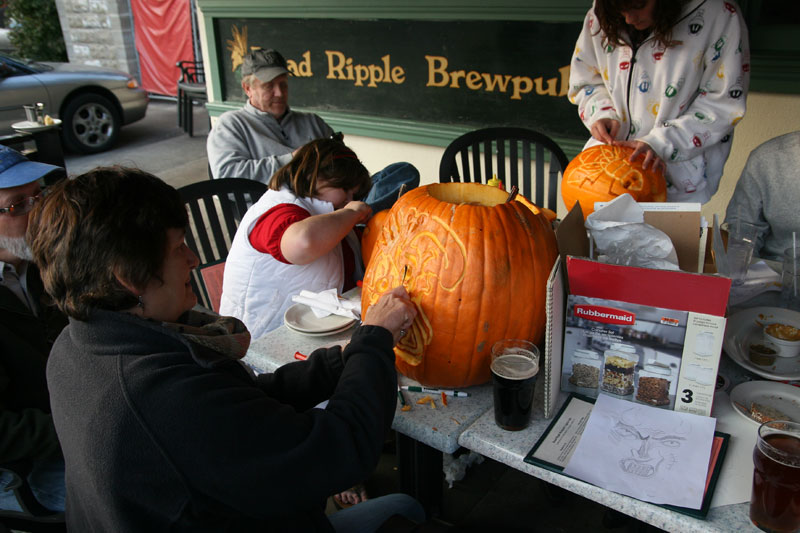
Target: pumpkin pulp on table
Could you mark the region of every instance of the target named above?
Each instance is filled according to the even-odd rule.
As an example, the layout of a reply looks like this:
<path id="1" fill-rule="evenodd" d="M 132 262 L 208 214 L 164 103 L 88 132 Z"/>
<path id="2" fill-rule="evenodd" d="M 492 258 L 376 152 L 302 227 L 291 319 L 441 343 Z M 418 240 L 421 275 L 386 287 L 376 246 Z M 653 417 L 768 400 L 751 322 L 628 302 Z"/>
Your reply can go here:
<path id="1" fill-rule="evenodd" d="M 367 316 L 368 308 L 386 291 L 400 284 L 406 265 L 409 270 L 403 282 L 419 312 L 411 329 L 395 348 L 398 371 L 427 386 L 462 387 L 485 383 L 490 379 L 489 356 L 493 342 L 506 338 L 519 338 L 540 342 L 543 337 L 546 318 L 545 302 L 546 282 L 557 255 L 555 236 L 549 222 L 534 206 L 515 201 L 505 203 L 508 193 L 499 189 L 476 183 L 445 183 L 418 187 L 405 194 L 372 230 L 377 233 L 362 286 L 362 316 Z"/>

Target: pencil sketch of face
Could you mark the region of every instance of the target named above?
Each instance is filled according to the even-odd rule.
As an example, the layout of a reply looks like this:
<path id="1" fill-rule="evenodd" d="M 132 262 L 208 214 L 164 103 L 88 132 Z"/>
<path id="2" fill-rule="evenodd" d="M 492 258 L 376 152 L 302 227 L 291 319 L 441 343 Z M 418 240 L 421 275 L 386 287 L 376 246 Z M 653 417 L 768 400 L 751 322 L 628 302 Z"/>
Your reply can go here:
<path id="1" fill-rule="evenodd" d="M 662 465 L 670 470 L 676 461 L 674 450 L 680 447 L 685 438 L 686 429 L 679 426 L 670 431 L 655 427 L 648 427 L 638 408 L 632 408 L 622 413 L 610 432 L 610 440 L 625 450 L 626 455 L 619 460 L 620 468 L 626 473 L 646 478 L 654 477 Z"/>

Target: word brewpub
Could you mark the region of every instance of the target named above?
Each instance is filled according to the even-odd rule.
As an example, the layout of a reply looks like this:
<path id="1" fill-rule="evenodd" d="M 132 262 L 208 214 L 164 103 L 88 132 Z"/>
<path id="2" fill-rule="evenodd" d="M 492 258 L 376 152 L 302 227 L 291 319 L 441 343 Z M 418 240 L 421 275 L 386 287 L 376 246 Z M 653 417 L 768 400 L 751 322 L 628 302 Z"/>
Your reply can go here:
<path id="1" fill-rule="evenodd" d="M 427 63 L 427 73 L 426 87 L 446 87 L 458 89 L 464 87 L 470 90 L 478 91 L 510 93 L 510 100 L 521 100 L 523 95 L 535 90 L 535 94 L 560 97 L 567 95 L 570 69 L 569 65 L 559 68 L 557 77 L 550 78 L 545 81 L 543 77 L 513 76 L 506 74 L 484 73 L 472 70 L 448 70 L 449 63 L 446 57 L 441 56 L 425 55 L 424 58 Z M 401 66 L 392 66 L 390 53 L 380 57 L 380 63 L 367 65 L 354 63 L 353 59 L 338 51 L 326 50 L 327 64 L 327 72 L 326 79 L 350 81 L 357 87 L 377 87 L 379 83 L 402 85 L 406 80 L 406 70 Z M 295 77 L 312 77 L 311 54 L 307 49 L 299 62 L 287 58 L 289 70 Z"/>

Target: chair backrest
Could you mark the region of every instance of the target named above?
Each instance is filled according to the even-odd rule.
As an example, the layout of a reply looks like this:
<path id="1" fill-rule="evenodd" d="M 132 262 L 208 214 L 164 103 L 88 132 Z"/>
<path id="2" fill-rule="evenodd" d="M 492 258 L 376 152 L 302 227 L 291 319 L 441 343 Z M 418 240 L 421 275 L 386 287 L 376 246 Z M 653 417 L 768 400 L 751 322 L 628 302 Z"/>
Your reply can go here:
<path id="1" fill-rule="evenodd" d="M 204 69 L 202 61 L 183 60 L 177 62 L 176 65 L 181 71 L 181 76 L 178 82 L 203 83 L 205 82 Z"/>
<path id="2" fill-rule="evenodd" d="M 0 473 L 10 475 L 11 481 L 6 489 L 13 492 L 17 502 L 22 511 L 12 511 L 0 510 L 0 531 L 7 531 L 16 530 L 34 533 L 41 532 L 66 532 L 65 516 L 63 512 L 50 511 L 37 501 L 27 480 L 31 465 L 28 461 L 21 460 L 19 461 L 0 464 Z"/>
<path id="3" fill-rule="evenodd" d="M 267 189 L 266 185 L 257 181 L 241 178 L 227 178 L 223 179 L 202 181 L 179 188 L 178 191 L 187 207 L 190 222 L 186 235 L 186 243 L 199 257 L 201 265 L 192 273 L 192 284 L 201 305 L 218 312 L 221 283 L 211 282 L 206 284 L 205 279 L 220 280 L 220 264 L 226 260 L 231 243 L 241 220 L 248 208 L 257 201 Z M 204 269 L 209 269 L 209 273 L 204 276 Z"/>
<path id="4" fill-rule="evenodd" d="M 563 150 L 551 139 L 545 135 L 529 129 L 514 127 L 492 127 L 469 132 L 452 141 L 443 154 L 440 165 L 439 181 L 443 183 L 459 181 L 485 183 L 495 175 L 503 184 L 506 191 L 516 184 L 521 193 L 537 205 L 557 211 L 557 193 L 563 172 L 568 162 Z"/>

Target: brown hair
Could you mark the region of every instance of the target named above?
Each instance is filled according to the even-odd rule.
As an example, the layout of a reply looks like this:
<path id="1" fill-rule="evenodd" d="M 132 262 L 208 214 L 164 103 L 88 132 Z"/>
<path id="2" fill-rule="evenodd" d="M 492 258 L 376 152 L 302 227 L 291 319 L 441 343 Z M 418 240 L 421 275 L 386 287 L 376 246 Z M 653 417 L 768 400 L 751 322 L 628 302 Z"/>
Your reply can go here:
<path id="1" fill-rule="evenodd" d="M 361 199 L 365 197 L 371 186 L 371 179 L 369 173 L 352 150 L 336 139 L 317 139 L 301 147 L 291 161 L 276 172 L 269 182 L 270 189 L 278 190 L 285 184 L 299 197 L 315 197 L 321 181 L 327 186 L 348 190 L 357 188 L 354 198 Z"/>
<path id="2" fill-rule="evenodd" d="M 637 9 L 642 5 L 642 0 L 595 0 L 594 11 L 599 23 L 599 30 L 605 34 L 603 45 L 623 45 L 628 44 L 621 37 L 621 33 L 624 29 L 629 32 L 633 29 L 627 25 L 621 12 L 632 9 Z M 683 7 L 689 0 L 655 0 L 653 15 L 654 24 L 651 29 L 655 43 L 664 49 L 681 43 L 671 40 L 672 29 L 680 17 Z"/>
<path id="3" fill-rule="evenodd" d="M 159 281 L 167 250 L 167 229 L 184 228 L 189 224 L 184 205 L 175 189 L 158 178 L 142 170 L 120 167 L 99 167 L 82 175 L 61 181 L 49 189 L 49 193 L 34 209 L 29 216 L 27 235 L 35 261 L 40 270 L 45 289 L 64 313 L 77 319 L 86 320 L 92 307 L 117 311 L 134 307 L 139 300 L 119 283 L 117 276 L 136 287 L 144 287 L 152 278 Z"/>

